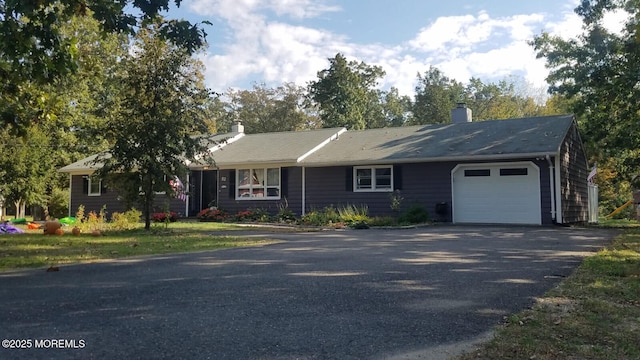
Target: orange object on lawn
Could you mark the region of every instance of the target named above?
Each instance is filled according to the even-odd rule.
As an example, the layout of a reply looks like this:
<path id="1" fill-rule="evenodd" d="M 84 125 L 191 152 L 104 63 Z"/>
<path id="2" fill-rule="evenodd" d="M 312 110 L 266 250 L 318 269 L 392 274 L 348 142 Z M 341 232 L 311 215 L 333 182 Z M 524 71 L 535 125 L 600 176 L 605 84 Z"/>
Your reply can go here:
<path id="1" fill-rule="evenodd" d="M 27 226 L 28 229 L 38 229 L 42 226 L 40 224 L 36 223 L 29 223 Z"/>

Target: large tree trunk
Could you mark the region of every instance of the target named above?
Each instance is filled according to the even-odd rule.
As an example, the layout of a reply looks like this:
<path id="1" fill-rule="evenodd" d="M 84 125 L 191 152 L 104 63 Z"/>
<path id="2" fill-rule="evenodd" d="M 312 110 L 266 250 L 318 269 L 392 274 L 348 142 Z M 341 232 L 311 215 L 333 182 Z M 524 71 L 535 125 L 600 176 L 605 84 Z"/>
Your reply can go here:
<path id="1" fill-rule="evenodd" d="M 25 207 L 26 209 L 25 202 L 22 200 L 20 199 L 14 202 L 16 209 L 16 213 L 15 218 L 21 218 L 25 217 Z"/>

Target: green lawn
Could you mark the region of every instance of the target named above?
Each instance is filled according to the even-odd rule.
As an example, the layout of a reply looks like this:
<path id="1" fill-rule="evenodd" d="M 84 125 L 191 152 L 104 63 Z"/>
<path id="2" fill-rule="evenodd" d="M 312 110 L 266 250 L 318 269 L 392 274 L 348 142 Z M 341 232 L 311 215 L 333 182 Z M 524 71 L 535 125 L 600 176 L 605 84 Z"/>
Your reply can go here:
<path id="1" fill-rule="evenodd" d="M 243 229 L 242 227 L 228 224 L 188 222 L 176 222 L 167 226 L 154 224 L 149 232 L 139 227 L 133 230 L 119 231 L 103 231 L 101 236 L 93 236 L 88 232 L 74 237 L 71 233 L 71 228 L 67 227 L 64 235 L 43 235 L 41 230 L 28 230 L 25 234 L 0 236 L 0 271 L 18 268 L 49 266 L 57 266 L 63 264 L 95 261 L 133 256 L 197 251 L 244 246 L 260 246 L 275 243 L 276 240 L 245 238 L 241 236 L 218 236 L 215 232 Z"/>
<path id="2" fill-rule="evenodd" d="M 508 317 L 503 325 L 498 328 L 495 338 L 478 349 L 458 358 L 458 360 L 485 359 L 621 359 L 640 359 L 640 229 L 630 228 L 614 240 L 608 248 L 584 260 L 580 267 L 557 287 L 551 290 L 530 309 Z"/>

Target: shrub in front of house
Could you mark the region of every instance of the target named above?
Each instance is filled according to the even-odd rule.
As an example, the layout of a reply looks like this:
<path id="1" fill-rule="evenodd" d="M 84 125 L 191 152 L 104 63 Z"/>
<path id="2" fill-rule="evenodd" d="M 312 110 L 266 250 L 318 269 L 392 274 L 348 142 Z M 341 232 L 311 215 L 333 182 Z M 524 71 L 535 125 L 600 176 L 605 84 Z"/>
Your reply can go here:
<path id="1" fill-rule="evenodd" d="M 340 217 L 338 211 L 334 207 L 330 206 L 320 210 L 316 209 L 310 210 L 301 217 L 300 222 L 301 224 L 305 225 L 320 226 L 324 226 L 340 222 Z"/>
<path id="2" fill-rule="evenodd" d="M 116 212 L 111 213 L 111 221 L 108 227 L 113 230 L 125 230 L 134 229 L 140 221 L 142 214 L 141 212 L 135 209 L 131 209 L 124 213 Z"/>
<path id="3" fill-rule="evenodd" d="M 411 206 L 402 213 L 397 221 L 401 224 L 417 224 L 426 223 L 430 221 L 430 216 L 427 210 L 423 206 L 415 204 Z"/>
<path id="4" fill-rule="evenodd" d="M 349 226 L 355 228 L 368 228 L 367 224 L 370 220 L 370 217 L 368 215 L 368 207 L 365 205 L 361 205 L 359 206 L 348 204 L 337 209 L 339 216 L 339 221 L 344 223 Z"/>
<path id="5" fill-rule="evenodd" d="M 389 216 L 377 216 L 379 217 L 374 217 L 369 220 L 368 224 L 375 227 L 378 226 L 378 227 L 387 226 L 394 226 L 398 225 L 398 221 L 395 217 Z"/>
<path id="6" fill-rule="evenodd" d="M 229 220 L 229 212 L 214 207 L 212 208 L 207 208 L 202 210 L 197 214 L 197 218 L 201 221 L 222 222 Z"/>
<path id="7" fill-rule="evenodd" d="M 232 220 L 238 222 L 242 222 L 253 221 L 254 219 L 254 215 L 252 211 L 250 210 L 246 210 L 244 211 L 240 211 L 233 216 Z"/>
<path id="8" fill-rule="evenodd" d="M 296 214 L 292 211 L 286 208 L 281 208 L 278 212 L 276 216 L 277 221 L 283 223 L 287 223 L 292 224 L 290 223 L 295 223 L 297 220 Z"/>
<path id="9" fill-rule="evenodd" d="M 176 222 L 178 218 L 178 216 L 176 212 L 170 211 L 172 212 L 160 212 L 154 213 L 150 216 L 152 221 L 157 223 L 164 222 Z"/>

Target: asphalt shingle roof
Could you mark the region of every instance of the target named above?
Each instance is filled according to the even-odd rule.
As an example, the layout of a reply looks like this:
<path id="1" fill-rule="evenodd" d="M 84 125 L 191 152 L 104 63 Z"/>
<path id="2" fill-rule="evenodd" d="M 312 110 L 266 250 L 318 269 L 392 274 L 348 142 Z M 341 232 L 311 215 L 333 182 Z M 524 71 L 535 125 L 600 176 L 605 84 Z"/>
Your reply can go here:
<path id="1" fill-rule="evenodd" d="M 554 116 L 473 122 L 375 129 L 359 131 L 348 131 L 302 161 L 304 166 L 315 166 L 385 162 L 436 161 L 470 159 L 542 156 L 556 154 L 573 120 L 573 115 Z"/>
<path id="2" fill-rule="evenodd" d="M 70 173 L 79 172 L 92 172 L 102 167 L 102 162 L 96 160 L 98 157 L 103 156 L 108 159 L 111 156 L 108 151 L 105 151 L 79 160 L 60 169 L 59 172 L 66 172 Z M 202 136 L 200 138 L 202 144 L 208 147 L 213 147 L 222 142 L 239 134 L 237 133 L 226 133 L 222 134 L 218 134 Z"/>
<path id="3" fill-rule="evenodd" d="M 574 120 L 572 115 L 554 116 L 460 123 L 387 128 L 356 131 L 346 131 L 342 128 L 335 128 L 290 132 L 247 134 L 213 151 L 211 155 L 215 165 L 222 168 L 250 164 L 279 164 L 311 166 L 326 166 L 346 164 L 366 164 L 423 161 L 474 160 L 540 156 L 557 154 L 560 146 Z M 60 172 L 78 172 L 95 170 L 102 165 L 93 161 L 99 155 L 93 155 L 62 168 Z M 213 149 L 215 145 L 233 137 L 239 133 L 226 133 L 203 138 Z M 206 157 L 190 166 L 210 165 Z"/>
<path id="4" fill-rule="evenodd" d="M 307 153 L 342 130 L 344 128 L 328 128 L 324 129 L 290 132 L 281 132 L 252 134 L 248 134 L 214 152 L 212 156 L 217 166 L 221 167 L 245 164 L 268 163 L 288 163 L 295 164 L 299 158 Z"/>

